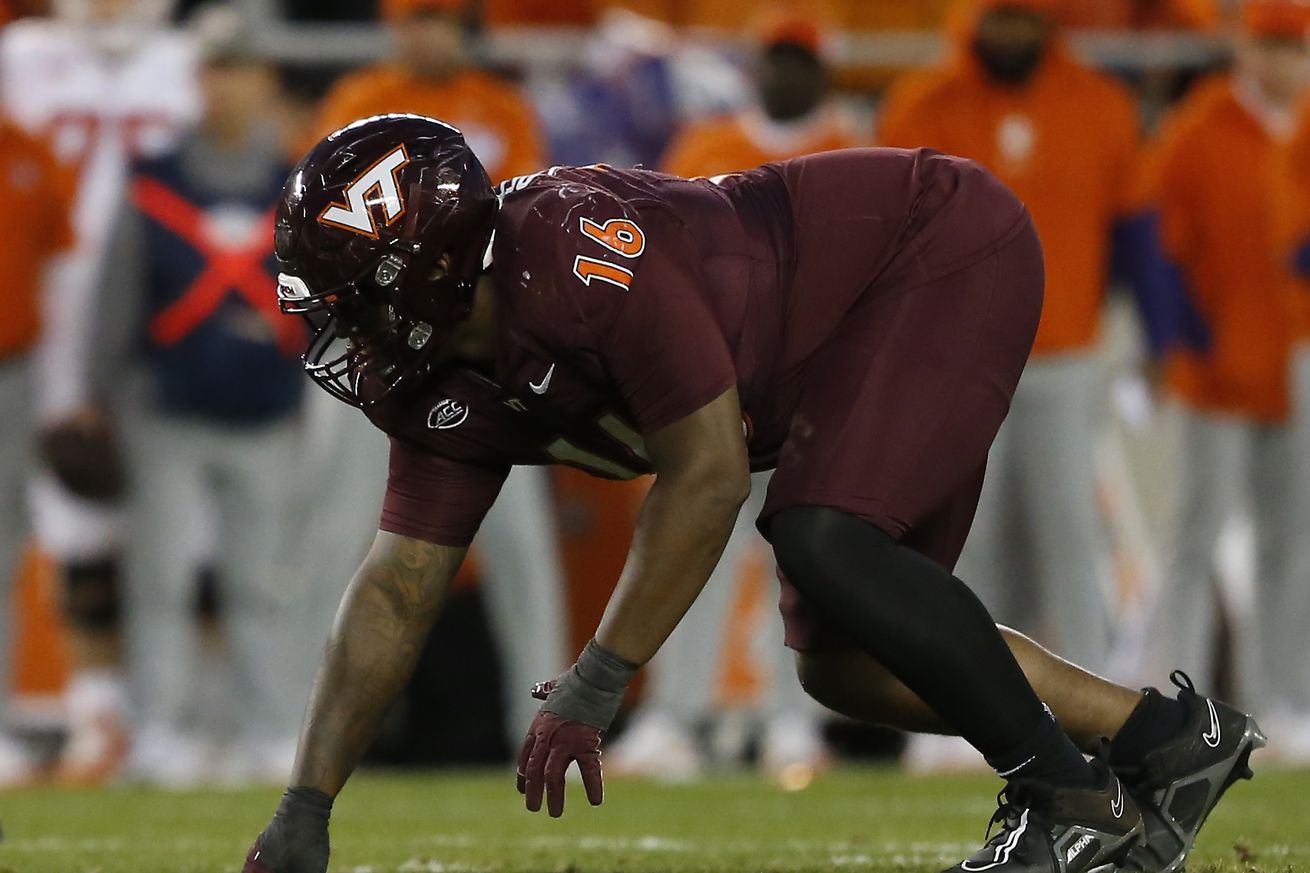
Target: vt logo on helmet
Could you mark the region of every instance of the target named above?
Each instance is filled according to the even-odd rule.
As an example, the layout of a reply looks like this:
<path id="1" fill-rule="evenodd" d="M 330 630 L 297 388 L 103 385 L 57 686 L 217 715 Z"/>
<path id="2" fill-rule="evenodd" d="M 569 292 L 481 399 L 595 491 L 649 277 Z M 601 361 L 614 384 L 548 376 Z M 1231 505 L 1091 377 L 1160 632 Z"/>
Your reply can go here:
<path id="1" fill-rule="evenodd" d="M 410 160 L 403 144 L 389 153 L 345 189 L 346 204 L 331 204 L 318 218 L 321 223 L 355 231 L 373 239 L 379 238 L 373 209 L 380 204 L 384 213 L 386 224 L 390 224 L 403 215 L 405 210 L 404 203 L 399 190 L 398 173 Z"/>
<path id="2" fill-rule="evenodd" d="M 358 121 L 332 134 L 315 146 L 292 171 L 279 204 L 275 244 L 282 268 L 278 289 L 280 311 L 304 316 L 314 330 L 303 360 L 307 374 L 329 393 L 355 406 L 366 406 L 423 377 L 439 362 L 457 325 L 468 317 L 497 213 L 497 201 L 486 173 L 458 130 L 435 119 L 414 115 L 384 115 Z"/>

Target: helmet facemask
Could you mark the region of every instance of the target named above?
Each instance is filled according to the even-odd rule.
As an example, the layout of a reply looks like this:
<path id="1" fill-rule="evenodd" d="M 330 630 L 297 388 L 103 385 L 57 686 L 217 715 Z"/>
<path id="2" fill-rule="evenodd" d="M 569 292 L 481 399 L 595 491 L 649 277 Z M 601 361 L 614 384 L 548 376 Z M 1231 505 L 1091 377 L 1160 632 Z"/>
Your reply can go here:
<path id="1" fill-rule="evenodd" d="M 283 273 L 279 278 L 279 307 L 283 313 L 303 315 L 314 332 L 303 358 L 307 375 L 328 393 L 353 406 L 367 408 L 426 375 L 446 357 L 452 335 L 471 312 L 474 293 L 495 215 L 494 200 L 469 215 L 467 203 L 458 224 L 447 221 L 459 205 L 459 178 L 447 169 L 432 169 L 410 187 L 407 203 L 426 203 L 429 209 L 411 208 L 401 235 L 391 243 L 387 253 L 352 281 L 331 290 L 315 291 L 294 275 Z M 420 215 L 427 217 L 422 227 L 417 221 Z"/>

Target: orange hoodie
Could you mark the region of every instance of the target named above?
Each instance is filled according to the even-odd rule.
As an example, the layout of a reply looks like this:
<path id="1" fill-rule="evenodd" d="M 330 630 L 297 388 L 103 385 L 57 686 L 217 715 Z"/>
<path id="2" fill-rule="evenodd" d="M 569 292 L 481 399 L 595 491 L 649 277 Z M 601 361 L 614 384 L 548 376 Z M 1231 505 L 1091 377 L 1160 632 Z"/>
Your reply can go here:
<path id="1" fill-rule="evenodd" d="M 460 72 L 447 81 L 430 81 L 415 77 L 397 66 L 380 65 L 342 77 L 326 97 L 307 149 L 323 136 L 359 118 L 388 113 L 407 112 L 433 116 L 460 129 L 494 182 L 540 170 L 545 162 L 541 135 L 533 110 L 513 87 L 488 74 L 471 70 Z"/>
<path id="2" fill-rule="evenodd" d="M 1013 189 L 1030 209 L 1043 243 L 1047 263 L 1045 304 L 1033 355 L 1080 352 L 1096 342 L 1107 280 L 1113 223 L 1133 209 L 1131 176 L 1139 151 L 1138 121 L 1132 97 L 1116 81 L 1076 60 L 1057 36 L 1033 81 L 1021 90 L 996 84 L 989 79 L 966 46 L 976 26 L 978 4 L 997 0 L 980 0 L 961 6 L 950 29 L 957 44 L 952 58 L 935 69 L 909 75 L 895 85 L 883 109 L 879 136 L 884 145 L 910 148 L 926 146 L 979 161 Z M 1050 4 L 1055 0 L 1022 0 L 1030 4 Z"/>
<path id="3" fill-rule="evenodd" d="M 1186 405 L 1201 410 L 1246 416 L 1273 422 L 1284 420 L 1289 411 L 1288 378 L 1290 345 L 1296 333 L 1295 289 L 1286 257 L 1277 255 L 1278 215 L 1283 213 L 1276 176 L 1283 148 L 1240 97 L 1232 78 L 1221 77 L 1197 87 L 1169 118 L 1147 167 L 1148 191 L 1159 207 L 1162 246 L 1180 268 L 1190 304 L 1206 327 L 1210 341 L 1201 349 L 1175 348 L 1166 359 L 1166 379 L 1170 391 Z"/>

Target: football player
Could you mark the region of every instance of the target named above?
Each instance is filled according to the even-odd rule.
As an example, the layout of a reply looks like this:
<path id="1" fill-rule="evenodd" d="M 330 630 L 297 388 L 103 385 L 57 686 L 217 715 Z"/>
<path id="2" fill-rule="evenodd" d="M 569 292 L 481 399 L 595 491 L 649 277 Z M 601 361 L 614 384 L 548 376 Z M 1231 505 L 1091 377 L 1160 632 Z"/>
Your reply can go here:
<path id="1" fill-rule="evenodd" d="M 518 786 L 529 810 L 563 814 L 566 769 L 577 761 L 589 802 L 602 802 L 600 746 L 631 678 L 667 638 L 711 574 L 747 495 L 750 469 L 776 468 L 758 523 L 786 577 L 781 609 L 804 687 L 825 705 L 852 716 L 913 729 L 947 730 L 966 737 L 1006 781 L 995 838 L 953 870 L 1083 872 L 1110 869 L 1144 841 L 1143 867 L 1178 870 L 1202 821 L 1263 738 L 1249 716 L 1198 695 L 1181 675 L 1178 699 L 1114 687 L 999 629 L 952 568 L 970 524 L 987 454 L 1027 358 L 1042 306 L 1042 250 L 1023 204 L 978 165 L 934 152 L 872 149 L 830 152 L 714 179 L 685 180 L 648 171 L 562 167 L 492 186 L 458 131 L 429 117 L 381 116 L 356 122 L 315 146 L 288 180 L 276 230 L 281 308 L 308 317 L 317 332 L 305 355 L 309 376 L 392 436 L 392 462 L 379 535 L 347 591 L 310 703 L 290 789 L 248 854 L 245 873 L 324 873 L 331 805 L 413 667 L 468 543 L 511 465 L 564 463 L 610 478 L 654 473 L 627 563 L 594 636 L 568 672 L 539 689 L 546 698 L 519 755 Z M 1098 735 L 1115 737 L 1108 755 L 1083 757 Z"/>
<path id="2" fill-rule="evenodd" d="M 465 0 L 383 0 L 378 7 L 394 50 L 388 60 L 341 77 L 325 97 L 305 150 L 330 132 L 357 118 L 393 112 L 417 112 L 457 120 L 457 126 L 471 139 L 492 178 L 498 181 L 535 170 L 544 162 L 538 122 L 527 98 L 509 83 L 479 67 L 469 49 L 470 27 Z M 474 549 L 491 626 L 507 679 L 504 698 L 506 741 L 514 745 L 535 714 L 531 698 L 509 693 L 509 688 L 529 684 L 542 672 L 567 664 L 566 615 L 557 529 L 540 521 L 550 500 L 550 482 L 545 470 L 522 468 L 507 480 L 501 498 L 489 512 Z M 304 539 L 305 561 L 310 572 L 329 572 L 347 558 L 353 564 L 367 551 L 382 496 L 376 485 L 386 469 L 388 450 L 385 438 L 362 419 L 325 396 L 310 402 L 310 415 L 317 419 L 316 438 L 328 465 L 343 468 L 343 474 L 328 481 L 308 483 L 305 502 L 313 507 Z M 355 497 L 370 488 L 371 501 Z"/>

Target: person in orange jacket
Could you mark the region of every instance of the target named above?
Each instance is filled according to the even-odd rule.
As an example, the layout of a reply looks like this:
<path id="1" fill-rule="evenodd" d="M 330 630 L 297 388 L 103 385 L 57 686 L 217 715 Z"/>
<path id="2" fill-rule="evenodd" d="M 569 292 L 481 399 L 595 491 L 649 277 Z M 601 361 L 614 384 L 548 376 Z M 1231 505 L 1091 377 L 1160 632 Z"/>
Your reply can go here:
<path id="1" fill-rule="evenodd" d="M 693 123 L 681 131 L 668 147 L 660 168 L 676 176 L 708 176 L 748 169 L 770 162 L 817 152 L 861 145 L 858 137 L 827 98 L 831 78 L 826 58 L 829 38 L 815 19 L 803 15 L 775 10 L 762 16 L 757 29 L 760 47 L 756 71 L 758 102 L 728 116 Z"/>
<path id="2" fill-rule="evenodd" d="M 381 11 L 396 50 L 394 59 L 343 77 L 327 95 L 309 143 L 359 118 L 398 112 L 432 116 L 458 127 L 480 157 L 495 182 L 541 170 L 546 160 L 536 115 L 524 96 L 509 84 L 475 67 L 465 48 L 468 0 L 381 0 Z M 566 668 L 566 624 L 562 563 L 547 473 L 539 468 L 520 468 L 509 477 L 475 544 L 489 615 L 504 670 L 505 737 L 515 748 L 537 708 L 525 690 L 544 677 Z M 322 514 L 322 523 L 306 526 L 303 564 L 313 573 L 357 562 L 369 540 L 340 536 L 341 530 L 375 530 L 382 502 L 373 484 L 387 476 L 388 442 L 364 419 L 323 392 L 315 392 L 308 403 L 321 435 L 317 462 L 345 472 L 334 480 L 313 483 L 306 501 Z M 358 500 L 358 494 L 374 495 L 370 500 Z"/>
<path id="3" fill-rule="evenodd" d="M 7 712 L 11 641 L 10 625 L 14 612 L 11 596 L 26 532 L 29 528 L 25 491 L 32 464 L 33 421 L 32 370 L 33 356 L 41 330 L 41 299 L 45 283 L 57 280 L 56 259 L 72 247 L 74 236 L 71 223 L 74 183 L 72 175 L 60 167 L 48 146 L 0 116 L 0 195 L 8 207 L 0 213 L 0 263 L 7 281 L 0 288 L 0 408 L 5 412 L 0 418 L 0 789 L 22 784 L 35 775 L 34 758 L 8 733 Z"/>
<path id="4" fill-rule="evenodd" d="M 859 144 L 828 100 L 827 34 L 814 18 L 779 8 L 766 11 L 756 24 L 759 54 L 755 70 L 759 101 L 735 114 L 688 125 L 671 143 L 660 169 L 684 177 L 713 176 L 820 151 L 852 147 Z M 735 602 L 740 601 L 741 572 L 755 550 L 766 545 L 750 519 L 759 514 L 771 473 L 754 473 L 751 497 L 702 596 L 650 666 L 646 698 L 609 754 L 616 771 L 678 781 L 701 774 L 704 764 L 702 752 L 694 740 L 696 729 L 713 715 L 715 683 L 725 660 L 726 634 Z M 793 654 L 783 646 L 780 630 L 769 623 L 754 633 L 776 639 L 753 639 L 754 650 L 777 652 L 777 657 L 763 660 L 765 693 L 761 711 L 760 763 L 762 771 L 785 784 L 804 784 L 829 760 L 817 711 L 791 676 Z M 643 494 L 647 483 L 633 483 Z"/>
<path id="5" fill-rule="evenodd" d="M 961 561 L 961 578 L 968 580 L 1000 621 L 1031 631 L 1075 662 L 1105 669 L 1114 622 L 1100 569 L 1103 551 L 1096 501 L 1095 443 L 1105 404 L 1104 377 L 1096 355 L 1114 228 L 1133 208 L 1129 180 L 1140 148 L 1134 102 L 1117 82 L 1077 60 L 1066 45 L 1057 22 L 1058 0 L 971 0 L 957 7 L 950 29 L 956 46 L 946 63 L 896 82 L 884 106 L 880 128 L 882 145 L 904 147 L 926 146 L 978 160 L 1023 198 L 1040 232 L 1046 257 L 1046 298 L 1033 352 L 1007 419 L 992 450 L 978 517 Z M 1020 553 L 1031 556 L 1027 568 L 1009 566 Z M 1020 550 L 1010 535 L 1021 535 L 1030 548 Z"/>
<path id="6" fill-rule="evenodd" d="M 1302 627 L 1310 611 L 1304 580 L 1290 564 L 1296 541 L 1305 537 L 1294 516 L 1296 458 L 1289 425 L 1291 352 L 1297 334 L 1295 291 L 1288 259 L 1276 254 L 1281 199 L 1289 195 L 1272 178 L 1294 130 L 1295 108 L 1306 91 L 1304 69 L 1310 57 L 1303 35 L 1310 26 L 1310 5 L 1296 0 L 1250 0 L 1244 5 L 1232 73 L 1202 84 L 1171 114 L 1148 165 L 1148 189 L 1159 213 L 1159 243 L 1173 270 L 1164 275 L 1162 294 L 1177 298 L 1174 329 L 1163 358 L 1166 390 L 1182 409 L 1176 529 L 1165 581 L 1151 627 L 1160 663 L 1185 663 L 1207 676 L 1211 672 L 1217 595 L 1211 588 L 1218 536 L 1235 515 L 1245 512 L 1255 527 L 1259 661 L 1239 677 L 1243 692 L 1273 712 L 1285 706 L 1289 694 L 1310 710 Z"/>
<path id="7" fill-rule="evenodd" d="M 306 143 L 310 145 L 323 136 L 359 118 L 394 112 L 408 112 L 436 117 L 459 128 L 477 151 L 494 183 L 541 169 L 545 161 L 538 121 L 528 102 L 514 87 L 475 67 L 465 49 L 465 0 L 381 0 L 381 10 L 396 51 L 394 59 L 350 74 L 338 81 L 326 97 L 319 118 Z"/>

